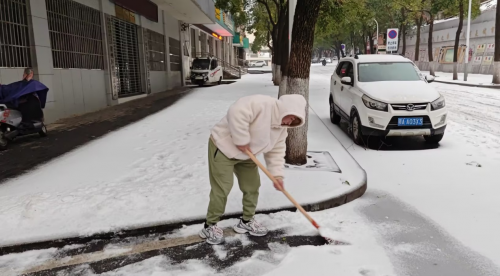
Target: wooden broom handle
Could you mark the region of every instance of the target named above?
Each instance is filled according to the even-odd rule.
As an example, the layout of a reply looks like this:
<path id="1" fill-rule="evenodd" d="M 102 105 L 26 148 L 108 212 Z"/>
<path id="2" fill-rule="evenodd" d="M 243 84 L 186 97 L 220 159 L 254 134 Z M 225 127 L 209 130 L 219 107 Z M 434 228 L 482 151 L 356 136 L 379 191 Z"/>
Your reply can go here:
<path id="1" fill-rule="evenodd" d="M 319 226 L 314 220 L 303 208 L 286 190 L 282 187 L 281 193 L 282 191 L 285 195 L 295 206 L 316 228 L 319 228 Z M 268 171 L 266 167 L 264 167 L 262 163 L 255 157 L 255 155 L 248 150 L 246 150 L 246 153 L 254 162 L 269 178 L 273 183 L 277 183 L 277 181 L 275 177 Z"/>

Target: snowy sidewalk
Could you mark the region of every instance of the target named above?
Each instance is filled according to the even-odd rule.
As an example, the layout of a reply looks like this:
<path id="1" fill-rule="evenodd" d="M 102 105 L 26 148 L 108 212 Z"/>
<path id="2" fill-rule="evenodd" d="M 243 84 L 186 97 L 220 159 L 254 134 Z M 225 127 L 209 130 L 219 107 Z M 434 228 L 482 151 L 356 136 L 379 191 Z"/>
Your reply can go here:
<path id="1" fill-rule="evenodd" d="M 458 80 L 453 80 L 453 73 L 439 72 L 435 72 L 436 77 L 435 82 L 450 84 L 460 85 L 465 86 L 478 87 L 491 88 L 500 89 L 500 85 L 493 84 L 492 81 L 493 75 L 475 74 L 468 74 L 468 81 L 464 81 L 464 73 L 458 73 Z M 423 71 L 421 72 L 427 75 L 431 75 L 429 71 Z"/>
<path id="2" fill-rule="evenodd" d="M 236 99 L 256 92 L 276 96 L 276 89 L 268 79 L 258 75 L 249 75 L 235 84 L 197 89 L 171 107 L 134 124 L 123 128 L 48 163 L 28 174 L 0 185 L 0 220 L 2 224 L 0 231 L 0 247 L 18 244 L 89 235 L 99 233 L 204 219 L 207 205 L 209 189 L 206 151 L 210 128 L 224 116 L 228 108 Z M 329 151 L 342 173 L 323 171 L 308 171 L 287 169 L 285 184 L 289 192 L 302 204 L 314 209 L 329 207 L 349 201 L 363 193 L 366 186 L 366 174 L 325 126 L 315 113 L 311 111 L 309 121 L 308 150 L 313 151 Z M 284 196 L 275 190 L 262 173 L 262 184 L 258 210 L 276 210 L 293 207 Z M 241 213 L 241 194 L 236 183 L 229 198 L 225 215 Z M 355 193 L 349 197 L 344 196 Z"/>

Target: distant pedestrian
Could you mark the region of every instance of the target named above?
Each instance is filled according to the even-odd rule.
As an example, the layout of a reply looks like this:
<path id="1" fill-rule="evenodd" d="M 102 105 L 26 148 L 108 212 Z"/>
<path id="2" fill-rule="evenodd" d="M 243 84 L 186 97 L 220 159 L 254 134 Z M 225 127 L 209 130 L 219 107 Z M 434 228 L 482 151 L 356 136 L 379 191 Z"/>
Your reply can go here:
<path id="1" fill-rule="evenodd" d="M 223 231 L 217 225 L 225 211 L 227 199 L 233 185 L 233 173 L 237 177 L 240 189 L 243 193 L 243 215 L 238 224 L 233 227 L 234 231 L 241 233 L 248 233 L 254 236 L 265 236 L 269 231 L 257 222 L 254 217 L 258 201 L 260 182 L 258 168 L 244 151 L 248 150 L 256 155 L 263 152 L 268 170 L 279 180 L 274 185 L 277 190 L 281 190 L 283 186 L 283 173 L 286 146 L 287 128 L 302 126 L 305 122 L 306 100 L 302 95 L 285 95 L 278 99 L 263 95 L 253 95 L 239 99 L 230 107 L 226 116 L 213 127 L 209 141 L 208 154 L 209 173 L 211 186 L 210 199 L 206 220 L 204 227 L 200 232 L 200 237 L 204 238 L 208 244 L 219 244 L 224 242 Z"/>

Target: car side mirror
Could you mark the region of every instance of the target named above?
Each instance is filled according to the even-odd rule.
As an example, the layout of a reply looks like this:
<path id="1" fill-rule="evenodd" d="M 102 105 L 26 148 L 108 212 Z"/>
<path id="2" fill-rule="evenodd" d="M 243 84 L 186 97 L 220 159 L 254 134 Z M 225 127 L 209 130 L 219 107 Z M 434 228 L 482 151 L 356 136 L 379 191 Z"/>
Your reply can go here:
<path id="1" fill-rule="evenodd" d="M 193 67 L 191 65 L 190 69 L 192 70 Z"/>
<path id="2" fill-rule="evenodd" d="M 341 83 L 347 85 L 352 85 L 352 81 L 350 77 L 344 77 L 342 78 L 341 79 Z"/>
<path id="3" fill-rule="evenodd" d="M 431 83 L 435 81 L 435 77 L 431 75 L 426 75 L 425 78 L 429 84 L 430 83 Z"/>

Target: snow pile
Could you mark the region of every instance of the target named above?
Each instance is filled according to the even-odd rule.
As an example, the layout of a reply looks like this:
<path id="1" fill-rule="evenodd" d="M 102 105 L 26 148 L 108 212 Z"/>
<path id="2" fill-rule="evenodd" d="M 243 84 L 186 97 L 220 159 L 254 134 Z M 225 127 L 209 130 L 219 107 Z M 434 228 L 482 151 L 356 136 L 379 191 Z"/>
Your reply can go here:
<path id="1" fill-rule="evenodd" d="M 4 276 L 15 275 L 20 275 L 23 271 L 42 264 L 54 258 L 56 254 L 57 248 L 49 248 L 51 249 L 38 250 L 23 252 L 24 253 L 11 254 L 0 256 L 0 275 Z"/>

